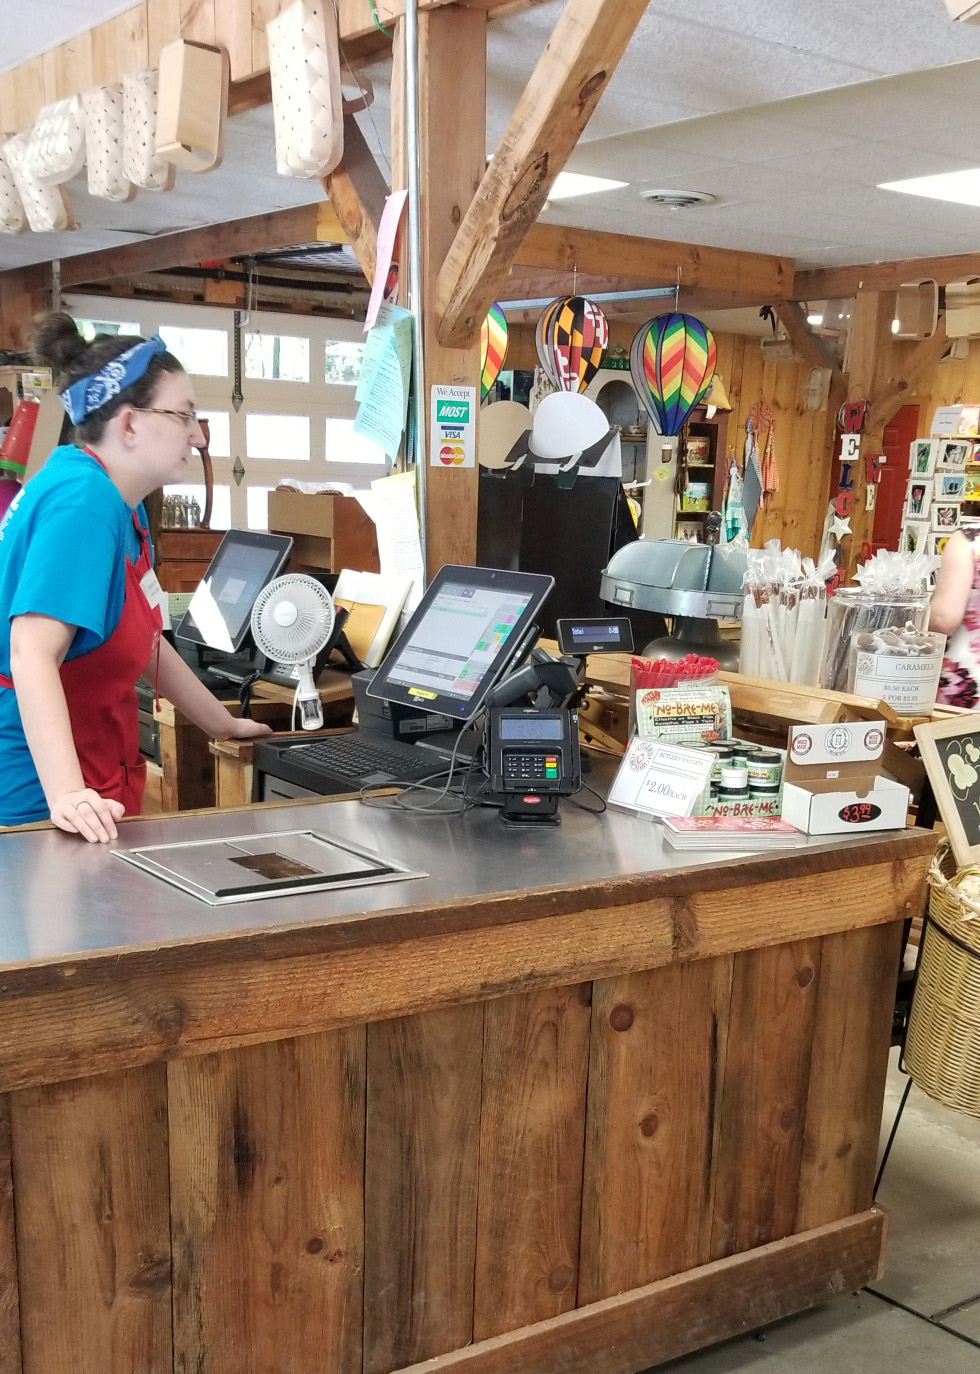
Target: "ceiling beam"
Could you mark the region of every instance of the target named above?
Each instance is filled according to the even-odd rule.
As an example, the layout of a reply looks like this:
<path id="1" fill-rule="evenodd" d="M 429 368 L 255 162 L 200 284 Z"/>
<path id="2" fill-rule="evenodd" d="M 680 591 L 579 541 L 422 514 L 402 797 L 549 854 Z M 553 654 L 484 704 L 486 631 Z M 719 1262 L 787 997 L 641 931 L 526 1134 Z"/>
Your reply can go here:
<path id="1" fill-rule="evenodd" d="M 377 258 L 377 234 L 389 187 L 353 116 L 348 116 L 344 122 L 344 151 L 342 163 L 322 181 L 330 203 L 352 247 L 368 282 L 373 283 Z"/>
<path id="2" fill-rule="evenodd" d="M 875 432 L 885 427 L 905 403 L 905 399 L 925 374 L 935 368 L 948 350 L 950 345 L 946 325 L 946 315 L 943 311 L 939 316 L 936 330 L 930 337 L 918 343 L 907 359 L 900 375 L 882 387 L 869 406 L 865 426 L 868 431 Z"/>
<path id="3" fill-rule="evenodd" d="M 940 286 L 980 276 L 980 254 L 963 254 L 932 258 L 918 258 L 832 268 L 801 270 L 796 273 L 794 298 L 799 301 L 851 298 L 860 290 L 894 291 L 903 285 L 933 279 Z"/>
<path id="4" fill-rule="evenodd" d="M 439 275 L 436 292 L 438 337 L 445 346 L 465 346 L 479 331 L 500 284 L 527 233 L 542 211 L 547 195 L 590 118 L 646 8 L 649 0 L 567 0 L 552 36 L 510 120 L 474 198 L 467 208 Z"/>
<path id="5" fill-rule="evenodd" d="M 825 340 L 813 333 L 807 322 L 805 312 L 798 303 L 790 301 L 774 303 L 774 312 L 806 364 L 811 368 L 829 369 L 832 374 L 841 374 L 833 352 Z"/>
<path id="6" fill-rule="evenodd" d="M 794 297 L 794 263 L 791 258 L 656 239 L 537 223 L 532 227 L 516 253 L 520 265 L 556 271 L 603 274 L 614 263 L 620 275 L 637 279 L 647 286 L 675 286 L 679 280 L 681 288 L 701 287 L 730 295 L 730 309 L 745 304 L 765 304 Z"/>
<path id="7" fill-rule="evenodd" d="M 116 248 L 63 258 L 61 262 L 61 285 L 65 289 L 149 271 L 156 271 L 224 258 L 249 255 L 291 246 L 319 242 L 347 243 L 347 235 L 329 205 L 315 203 L 286 210 L 146 239 Z M 51 266 L 46 263 L 0 273 L 0 280 L 18 278 L 26 290 L 46 289 L 50 286 Z"/>

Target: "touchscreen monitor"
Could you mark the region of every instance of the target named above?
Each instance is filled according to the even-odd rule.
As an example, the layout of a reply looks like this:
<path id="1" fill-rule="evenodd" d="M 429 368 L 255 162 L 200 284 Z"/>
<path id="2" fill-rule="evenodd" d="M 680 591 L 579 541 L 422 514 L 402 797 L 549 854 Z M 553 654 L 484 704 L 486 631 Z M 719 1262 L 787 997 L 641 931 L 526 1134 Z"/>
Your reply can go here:
<path id="1" fill-rule="evenodd" d="M 293 541 L 289 536 L 230 530 L 224 537 L 175 632 L 176 637 L 230 653 L 240 648 L 249 630 L 252 607 L 261 589 L 282 571 L 290 556 Z"/>
<path id="2" fill-rule="evenodd" d="M 371 696 L 467 721 L 477 714 L 490 691 L 516 663 L 515 659 L 530 648 L 540 610 L 555 582 L 545 575 L 446 565 L 438 573 L 367 690 Z"/>

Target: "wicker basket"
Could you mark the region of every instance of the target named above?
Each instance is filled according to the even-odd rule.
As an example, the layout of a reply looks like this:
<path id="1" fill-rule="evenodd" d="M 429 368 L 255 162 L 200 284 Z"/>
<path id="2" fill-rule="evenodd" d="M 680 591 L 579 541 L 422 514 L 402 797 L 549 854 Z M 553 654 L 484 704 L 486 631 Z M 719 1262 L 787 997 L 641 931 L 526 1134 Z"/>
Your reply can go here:
<path id="1" fill-rule="evenodd" d="M 958 871 L 947 841 L 941 842 L 929 874 L 930 901 L 905 1048 L 905 1063 L 911 1078 L 929 1095 L 945 1105 L 974 1116 L 980 1116 L 980 905 L 961 895 L 950 885 L 953 879 L 965 873 L 980 873 L 980 867 Z"/>

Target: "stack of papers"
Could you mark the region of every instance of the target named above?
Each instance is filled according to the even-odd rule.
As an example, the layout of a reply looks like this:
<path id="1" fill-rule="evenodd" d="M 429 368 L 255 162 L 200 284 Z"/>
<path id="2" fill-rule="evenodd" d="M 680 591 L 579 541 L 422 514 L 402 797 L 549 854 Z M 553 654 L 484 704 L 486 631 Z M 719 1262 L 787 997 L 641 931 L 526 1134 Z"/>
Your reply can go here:
<path id="1" fill-rule="evenodd" d="M 725 818 L 715 819 L 705 818 L 668 818 L 663 821 L 665 843 L 678 850 L 722 850 L 730 852 L 749 852 L 796 847 L 805 843 L 808 836 L 783 820 L 770 818 L 748 819 Z"/>

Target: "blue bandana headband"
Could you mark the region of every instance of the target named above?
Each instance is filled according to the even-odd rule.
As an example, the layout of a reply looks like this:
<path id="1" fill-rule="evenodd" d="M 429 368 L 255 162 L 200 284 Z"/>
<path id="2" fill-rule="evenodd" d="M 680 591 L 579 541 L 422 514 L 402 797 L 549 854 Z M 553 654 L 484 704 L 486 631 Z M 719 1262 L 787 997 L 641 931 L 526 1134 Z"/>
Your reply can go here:
<path id="1" fill-rule="evenodd" d="M 99 409 L 122 391 L 144 376 L 155 356 L 166 351 L 166 345 L 158 335 L 153 335 L 148 341 L 141 341 L 112 360 L 96 373 L 81 379 L 60 393 L 60 399 L 73 424 L 78 425 L 89 415 Z"/>

